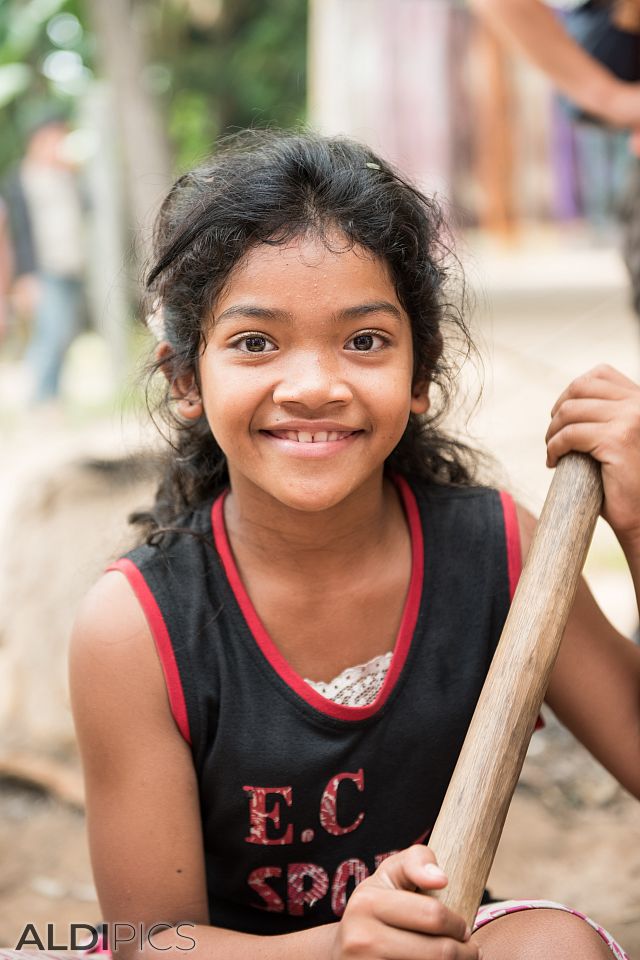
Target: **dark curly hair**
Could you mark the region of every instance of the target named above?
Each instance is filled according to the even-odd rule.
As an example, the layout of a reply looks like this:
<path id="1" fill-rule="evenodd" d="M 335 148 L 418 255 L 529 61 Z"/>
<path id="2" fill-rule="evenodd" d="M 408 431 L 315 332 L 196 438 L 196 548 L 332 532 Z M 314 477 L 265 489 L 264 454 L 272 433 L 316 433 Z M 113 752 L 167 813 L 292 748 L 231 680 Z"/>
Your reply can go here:
<path id="1" fill-rule="evenodd" d="M 147 275 L 148 304 L 162 316 L 163 336 L 172 347 L 168 367 L 172 378 L 196 373 L 204 325 L 234 267 L 257 243 L 281 244 L 299 235 L 312 234 L 325 240 L 337 229 L 349 243 L 371 252 L 388 266 L 400 302 L 411 320 L 415 378 L 428 378 L 441 391 L 437 411 L 425 417 L 411 416 L 401 440 L 386 461 L 387 469 L 445 484 L 467 485 L 473 481 L 478 455 L 466 445 L 441 432 L 438 426 L 452 393 L 451 342 L 466 358 L 472 347 L 463 317 L 464 287 L 459 263 L 453 254 L 441 208 L 435 199 L 424 195 L 367 147 L 354 141 L 305 132 L 290 133 L 249 130 L 224 140 L 212 159 L 178 179 L 162 205 L 156 224 L 154 242 L 155 260 Z M 132 521 L 142 523 L 151 539 L 175 525 L 177 518 L 211 497 L 228 483 L 226 460 L 204 417 L 187 424 L 174 415 L 168 387 L 159 406 L 171 427 L 170 447 L 153 509 L 135 514 Z M 447 351 L 443 351 L 443 327 L 447 325 Z"/>

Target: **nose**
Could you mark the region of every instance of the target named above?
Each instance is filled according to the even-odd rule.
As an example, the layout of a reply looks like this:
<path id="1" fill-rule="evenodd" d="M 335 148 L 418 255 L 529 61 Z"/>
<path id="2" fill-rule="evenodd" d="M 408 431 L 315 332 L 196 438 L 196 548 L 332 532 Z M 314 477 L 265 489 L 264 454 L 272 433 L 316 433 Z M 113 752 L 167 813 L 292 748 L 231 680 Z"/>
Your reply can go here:
<path id="1" fill-rule="evenodd" d="M 278 405 L 293 403 L 303 405 L 310 409 L 317 409 L 332 403 L 347 404 L 352 398 L 352 390 L 340 372 L 338 363 L 332 361 L 326 354 L 315 351 L 297 351 L 290 356 L 282 376 L 273 391 L 273 402 Z"/>

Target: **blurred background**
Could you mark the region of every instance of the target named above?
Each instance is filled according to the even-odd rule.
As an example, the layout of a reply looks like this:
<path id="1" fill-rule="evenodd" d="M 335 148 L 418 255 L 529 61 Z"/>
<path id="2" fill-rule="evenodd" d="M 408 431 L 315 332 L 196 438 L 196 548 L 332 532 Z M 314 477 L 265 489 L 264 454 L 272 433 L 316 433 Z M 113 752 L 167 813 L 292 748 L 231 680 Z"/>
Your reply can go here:
<path id="1" fill-rule="evenodd" d="M 572 378 L 599 362 L 611 363 L 636 380 L 640 373 L 640 337 L 620 256 L 618 212 L 631 160 L 626 134 L 571 120 L 542 76 L 509 54 L 493 34 L 455 0 L 131 0 L 0 0 L 0 728 L 0 946 L 14 946 L 25 924 L 95 923 L 99 918 L 84 836 L 82 789 L 68 704 L 65 651 L 75 606 L 108 561 L 132 544 L 125 516 L 153 494 L 152 456 L 159 440 L 147 421 L 140 371 L 153 346 L 140 319 L 141 287 L 155 210 L 173 178 L 211 153 L 217 137 L 246 125 L 290 127 L 301 123 L 362 138 L 447 202 L 473 302 L 470 323 L 481 356 L 460 375 L 460 401 L 453 420 L 497 458 L 496 477 L 532 510 L 540 509 L 548 483 L 543 440 L 552 403 Z M 546 730 L 534 737 L 494 869 L 491 888 L 500 896 L 536 896 L 564 901 L 591 913 L 617 935 L 631 956 L 640 957 L 640 811 L 637 804 L 548 717 Z M 597 598 L 617 627 L 632 635 L 639 621 L 632 590 L 616 541 L 603 524 L 596 534 L 586 573 Z"/>

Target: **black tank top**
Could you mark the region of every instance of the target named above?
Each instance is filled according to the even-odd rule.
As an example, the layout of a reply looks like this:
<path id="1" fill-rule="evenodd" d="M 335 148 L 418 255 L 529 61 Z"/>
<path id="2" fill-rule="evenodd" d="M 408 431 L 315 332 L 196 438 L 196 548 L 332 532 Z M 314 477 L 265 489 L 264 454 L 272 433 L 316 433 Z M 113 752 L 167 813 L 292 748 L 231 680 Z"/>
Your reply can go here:
<path id="1" fill-rule="evenodd" d="M 211 925 L 262 935 L 286 933 L 339 919 L 355 885 L 375 870 L 385 857 L 416 842 L 427 842 L 451 775 L 504 622 L 520 566 L 520 547 L 514 505 L 508 496 L 486 488 L 449 488 L 397 478 L 412 537 L 412 575 L 389 672 L 374 703 L 351 708 L 325 699 L 294 672 L 275 647 L 255 611 L 236 568 L 224 527 L 223 496 L 194 512 L 185 523 L 195 535 L 173 534 L 160 546 L 141 546 L 111 566 L 126 575 L 144 610 L 158 650 L 176 723 L 191 747 L 199 785 Z"/>

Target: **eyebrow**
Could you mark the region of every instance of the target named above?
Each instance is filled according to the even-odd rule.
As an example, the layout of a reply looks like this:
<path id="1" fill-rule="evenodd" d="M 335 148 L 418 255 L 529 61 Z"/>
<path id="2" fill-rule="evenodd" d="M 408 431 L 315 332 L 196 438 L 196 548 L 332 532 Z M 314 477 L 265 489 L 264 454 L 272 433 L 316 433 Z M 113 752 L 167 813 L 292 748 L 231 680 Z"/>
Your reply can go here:
<path id="1" fill-rule="evenodd" d="M 267 320 L 282 321 L 291 325 L 295 320 L 289 312 L 269 309 L 250 304 L 239 304 L 230 307 L 223 311 L 219 316 L 214 318 L 215 324 L 243 317 Z M 379 300 L 351 306 L 337 312 L 336 319 L 351 319 L 383 312 L 389 314 L 398 320 L 402 320 L 403 315 L 400 309 L 389 301 Z"/>
<path id="2" fill-rule="evenodd" d="M 240 317 L 247 317 L 259 319 L 279 320 L 283 320 L 289 323 L 294 322 L 291 314 L 281 311 L 264 308 L 249 304 L 239 304 L 225 309 L 218 317 L 214 317 L 214 323 L 217 324 Z"/>
<path id="3" fill-rule="evenodd" d="M 389 301 L 379 300 L 347 308 L 340 312 L 338 316 L 343 316 L 347 318 L 354 318 L 380 312 L 389 313 L 397 319 L 401 320 L 403 315 L 400 309 Z"/>

